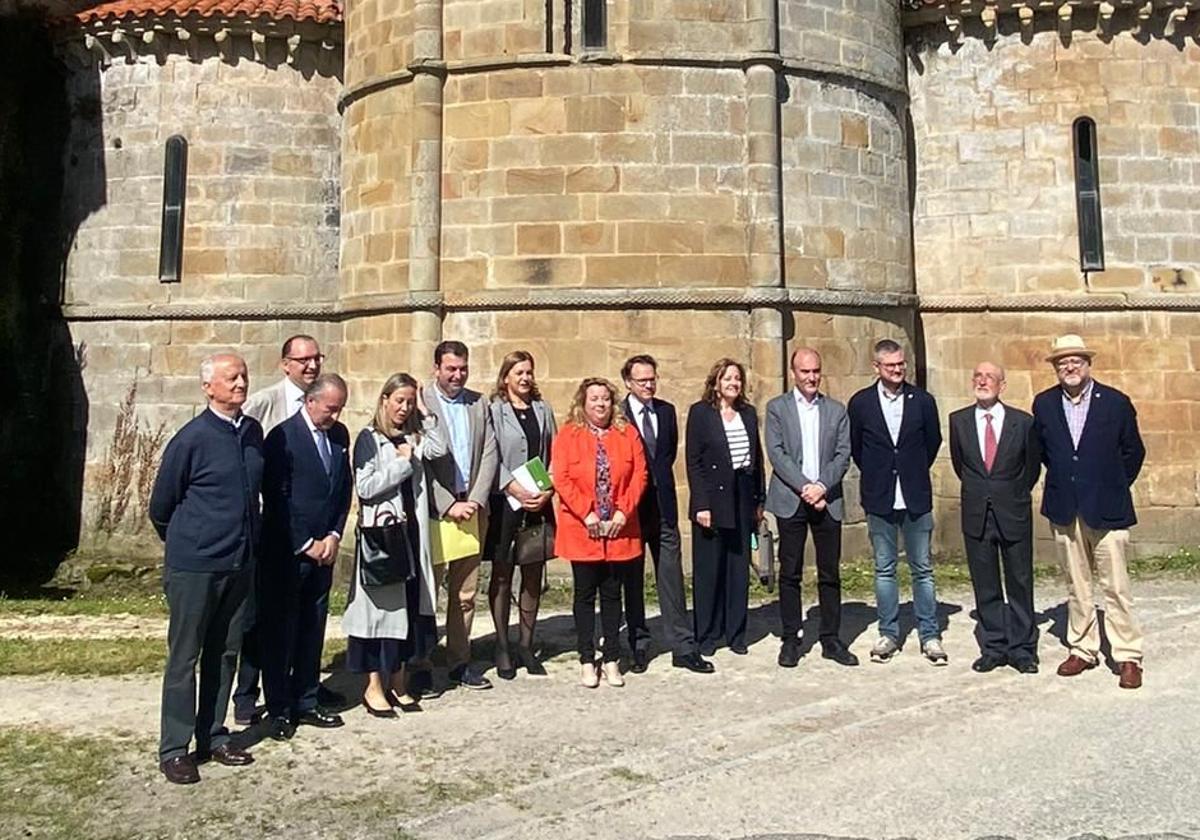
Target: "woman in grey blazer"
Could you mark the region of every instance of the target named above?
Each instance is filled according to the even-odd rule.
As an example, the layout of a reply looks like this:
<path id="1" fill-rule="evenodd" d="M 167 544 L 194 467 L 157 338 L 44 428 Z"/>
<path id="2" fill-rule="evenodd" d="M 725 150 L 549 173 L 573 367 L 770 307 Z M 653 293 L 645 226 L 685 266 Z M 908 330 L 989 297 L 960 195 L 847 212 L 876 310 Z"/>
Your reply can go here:
<path id="1" fill-rule="evenodd" d="M 513 472 L 537 455 L 550 470 L 550 453 L 557 427 L 552 410 L 541 398 L 534 376 L 534 360 L 530 353 L 518 349 L 503 358 L 489 408 L 489 417 L 494 430 L 500 459 L 496 485 L 491 496 L 489 521 L 482 559 L 492 562 L 489 602 L 496 631 L 495 659 L 497 674 L 501 679 L 514 679 L 518 664 L 534 675 L 545 675 L 545 670 L 532 653 L 534 628 L 540 601 L 545 562 L 521 564 L 521 581 L 518 607 L 520 624 L 516 664 L 510 651 L 508 632 L 515 562 L 514 543 L 518 530 L 552 519 L 551 491 L 530 492 L 513 478 Z M 518 503 L 515 510 L 509 498 Z"/>
<path id="2" fill-rule="evenodd" d="M 436 590 L 430 552 L 428 490 L 422 460 L 446 453 L 449 443 L 435 416 L 423 410 L 416 380 L 404 372 L 389 377 L 381 392 L 372 423 L 358 434 L 353 452 L 355 486 L 360 502 L 360 525 L 373 526 L 392 521 L 404 522 L 418 574 L 408 582 L 367 588 L 362 586 L 357 567 L 351 577 L 349 600 L 341 625 L 348 636 L 347 660 L 350 671 L 369 674 L 362 705 L 375 717 L 394 717 L 393 704 L 412 711 L 418 707 L 406 700 L 405 664 L 427 658 L 437 645 Z"/>

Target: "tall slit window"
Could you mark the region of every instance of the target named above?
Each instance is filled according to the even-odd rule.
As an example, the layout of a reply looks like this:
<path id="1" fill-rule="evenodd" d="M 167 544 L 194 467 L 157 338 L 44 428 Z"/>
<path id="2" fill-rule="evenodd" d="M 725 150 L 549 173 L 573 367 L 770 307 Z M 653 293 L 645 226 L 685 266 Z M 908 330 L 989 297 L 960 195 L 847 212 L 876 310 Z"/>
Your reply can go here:
<path id="1" fill-rule="evenodd" d="M 1104 256 L 1099 168 L 1095 122 L 1092 118 L 1084 116 L 1076 119 L 1072 126 L 1074 157 L 1075 188 L 1081 271 L 1104 271 Z"/>
<path id="2" fill-rule="evenodd" d="M 187 143 L 184 137 L 175 134 L 166 141 L 165 151 L 161 221 L 160 256 L 158 273 L 160 282 L 179 282 L 181 278 L 181 268 L 183 245 L 184 211 L 187 173 Z"/>
<path id="3" fill-rule="evenodd" d="M 606 0 L 583 0 L 583 45 L 585 49 L 604 49 L 607 45 L 607 17 Z"/>

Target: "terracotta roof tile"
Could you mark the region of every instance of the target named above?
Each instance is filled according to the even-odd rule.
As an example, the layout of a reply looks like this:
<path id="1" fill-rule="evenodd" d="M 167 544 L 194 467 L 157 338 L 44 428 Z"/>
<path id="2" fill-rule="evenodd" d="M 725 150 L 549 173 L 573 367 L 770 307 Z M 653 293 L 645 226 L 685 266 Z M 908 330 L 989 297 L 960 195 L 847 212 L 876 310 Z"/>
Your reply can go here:
<path id="1" fill-rule="evenodd" d="M 121 20 L 170 15 L 180 18 L 188 16 L 232 18 L 237 17 L 283 19 L 324 23 L 342 22 L 343 8 L 342 0 L 104 0 L 77 13 L 75 17 L 81 24 L 101 20 Z"/>

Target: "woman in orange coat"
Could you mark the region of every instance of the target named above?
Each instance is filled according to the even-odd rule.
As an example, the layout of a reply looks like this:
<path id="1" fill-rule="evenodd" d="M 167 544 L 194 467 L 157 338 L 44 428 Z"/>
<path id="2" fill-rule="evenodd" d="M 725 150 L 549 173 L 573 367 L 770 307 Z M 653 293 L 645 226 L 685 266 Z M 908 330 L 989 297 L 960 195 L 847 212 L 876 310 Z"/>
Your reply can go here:
<path id="1" fill-rule="evenodd" d="M 568 416 L 553 444 L 554 484 L 560 501 L 555 544 L 555 554 L 571 562 L 575 592 L 573 609 L 581 666 L 581 684 L 591 689 L 599 685 L 594 642 L 596 596 L 599 591 L 603 642 L 603 670 L 606 683 L 617 688 L 625 684 L 618 665 L 623 566 L 643 555 L 637 507 L 647 482 L 644 449 L 637 432 L 616 409 L 618 392 L 613 384 L 604 378 L 583 379 L 575 394 Z"/>

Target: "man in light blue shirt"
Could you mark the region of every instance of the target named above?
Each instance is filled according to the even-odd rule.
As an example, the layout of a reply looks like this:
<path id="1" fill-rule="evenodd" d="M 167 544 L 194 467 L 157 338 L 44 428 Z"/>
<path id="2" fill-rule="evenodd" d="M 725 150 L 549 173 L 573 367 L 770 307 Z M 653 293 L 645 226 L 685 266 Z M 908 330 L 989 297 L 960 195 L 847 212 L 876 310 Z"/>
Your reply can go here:
<path id="1" fill-rule="evenodd" d="M 424 389 L 424 404 L 449 433 L 450 452 L 426 461 L 432 519 L 465 523 L 474 520 L 481 540 L 486 535 L 489 494 L 494 490 L 499 460 L 494 431 L 488 419 L 487 402 L 480 393 L 465 387 L 469 374 L 469 350 L 461 341 L 443 341 L 435 348 L 433 379 Z M 447 578 L 448 600 L 446 624 L 447 661 L 450 666 L 449 677 L 452 683 L 471 689 L 490 689 L 491 683 L 471 666 L 470 635 L 474 616 L 480 554 L 435 566 L 439 587 L 443 577 Z M 428 669 L 414 669 L 409 688 L 411 693 L 430 689 L 431 679 Z"/>

